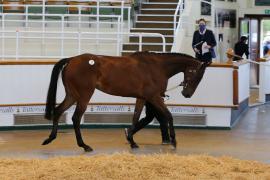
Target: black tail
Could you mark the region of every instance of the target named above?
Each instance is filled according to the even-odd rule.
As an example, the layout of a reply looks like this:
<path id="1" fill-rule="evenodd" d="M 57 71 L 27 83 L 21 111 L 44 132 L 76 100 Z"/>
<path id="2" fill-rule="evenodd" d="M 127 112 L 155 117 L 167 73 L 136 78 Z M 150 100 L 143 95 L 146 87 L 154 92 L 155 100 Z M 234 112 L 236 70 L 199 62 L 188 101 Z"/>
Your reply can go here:
<path id="1" fill-rule="evenodd" d="M 53 118 L 55 111 L 56 98 L 57 88 L 57 84 L 59 76 L 60 73 L 64 66 L 68 63 L 69 59 L 67 58 L 61 60 L 55 64 L 53 69 L 52 71 L 51 78 L 48 91 L 46 105 L 45 114 L 45 118 L 49 120 L 50 120 Z"/>

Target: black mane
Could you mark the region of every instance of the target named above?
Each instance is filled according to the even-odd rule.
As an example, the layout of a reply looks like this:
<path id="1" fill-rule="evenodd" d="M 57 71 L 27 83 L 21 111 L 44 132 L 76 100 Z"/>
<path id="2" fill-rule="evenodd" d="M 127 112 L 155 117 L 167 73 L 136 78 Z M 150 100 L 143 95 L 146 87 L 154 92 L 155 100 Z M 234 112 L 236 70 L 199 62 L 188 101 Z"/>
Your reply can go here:
<path id="1" fill-rule="evenodd" d="M 156 53 L 156 52 L 143 51 L 141 52 L 135 52 L 134 54 L 140 53 L 141 54 L 148 54 L 163 55 L 178 56 L 182 56 L 194 59 L 194 60 L 198 60 L 197 59 L 190 55 L 182 53 L 178 53 L 174 52 L 170 53 L 169 52 L 161 53 L 163 52 L 159 53 L 161 52 Z"/>
<path id="2" fill-rule="evenodd" d="M 192 56 L 187 54 L 181 53 L 171 52 L 173 53 L 169 53 L 165 52 L 167 53 L 158 53 L 156 54 L 167 55 L 180 56 L 185 56 L 186 57 L 196 59 Z"/>

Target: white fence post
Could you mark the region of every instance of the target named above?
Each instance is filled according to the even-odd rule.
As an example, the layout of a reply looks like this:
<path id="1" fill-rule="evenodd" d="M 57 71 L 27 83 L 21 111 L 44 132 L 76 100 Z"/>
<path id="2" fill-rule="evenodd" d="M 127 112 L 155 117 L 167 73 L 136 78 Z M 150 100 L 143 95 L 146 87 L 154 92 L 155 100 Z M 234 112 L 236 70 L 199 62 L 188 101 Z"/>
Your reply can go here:
<path id="1" fill-rule="evenodd" d="M 78 35 L 78 54 L 81 54 L 81 32 L 79 30 Z"/>
<path id="2" fill-rule="evenodd" d="M 132 28 L 131 27 L 131 7 L 128 7 L 128 29 Z"/>
<path id="3" fill-rule="evenodd" d="M 142 51 L 142 33 L 140 33 L 139 36 L 139 51 Z"/>
<path id="4" fill-rule="evenodd" d="M 2 61 L 4 59 L 5 49 L 5 31 L 4 33 L 5 29 L 5 14 L 2 14 L 2 42 L 1 40 L 2 44 Z"/>
<path id="5" fill-rule="evenodd" d="M 259 78 L 260 76 L 259 81 L 259 102 L 264 103 L 265 103 L 265 82 L 266 84 L 265 79 L 266 72 L 265 74 L 266 69 L 265 65 L 261 62 L 259 66 L 260 71 L 259 72 L 260 75 Z"/>
<path id="6" fill-rule="evenodd" d="M 80 5 L 78 11 L 79 9 L 79 18 L 78 16 L 79 20 L 79 27 L 78 28 L 80 32 L 81 30 L 81 7 Z"/>
<path id="7" fill-rule="evenodd" d="M 25 18 L 25 27 L 28 27 L 28 11 L 29 7 L 30 6 L 26 5 Z"/>
<path id="8" fill-rule="evenodd" d="M 64 15 L 62 15 L 61 18 L 62 19 L 61 26 L 61 58 L 63 58 L 64 54 Z"/>
<path id="9" fill-rule="evenodd" d="M 123 31 L 124 17 L 124 1 L 122 0 L 121 3 L 121 34 Z"/>
<path id="10" fill-rule="evenodd" d="M 18 60 L 19 52 L 19 30 L 16 30 L 16 60 Z"/>

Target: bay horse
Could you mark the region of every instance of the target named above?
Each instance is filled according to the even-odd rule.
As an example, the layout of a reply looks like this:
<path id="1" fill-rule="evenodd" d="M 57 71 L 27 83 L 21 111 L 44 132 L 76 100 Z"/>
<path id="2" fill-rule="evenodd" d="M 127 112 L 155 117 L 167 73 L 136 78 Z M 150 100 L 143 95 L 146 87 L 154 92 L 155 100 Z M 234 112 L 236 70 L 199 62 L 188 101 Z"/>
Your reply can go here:
<path id="1" fill-rule="evenodd" d="M 62 59 L 55 64 L 52 71 L 47 97 L 45 112 L 45 118 L 49 120 L 53 120 L 53 125 L 52 130 L 49 136 L 42 144 L 45 145 L 53 141 L 57 137 L 58 122 L 59 118 L 63 112 L 76 103 L 76 107 L 72 119 L 78 146 L 81 147 L 86 151 L 92 151 L 93 149 L 84 143 L 80 130 L 80 121 L 95 90 L 96 89 L 112 95 L 127 97 L 131 97 L 144 100 L 148 103 L 151 108 L 154 108 L 154 113 L 159 119 L 163 119 L 162 124 L 167 128 L 169 123 L 170 143 L 176 148 L 175 130 L 174 132 L 173 119 L 171 114 L 164 103 L 163 99 L 169 78 L 180 72 L 184 72 L 184 83 L 182 95 L 187 98 L 192 96 L 202 78 L 207 65 L 200 62 L 191 56 L 178 53 L 158 53 L 138 52 L 129 56 L 123 57 L 104 56 L 91 54 L 84 54 L 69 58 Z M 60 74 L 62 71 L 62 79 L 66 94 L 64 100 L 56 107 L 57 82 Z M 127 133 L 128 138 L 149 122 L 149 113 L 147 113 L 146 120 L 140 121 L 133 126 Z M 130 143 L 132 144 L 132 137 Z"/>

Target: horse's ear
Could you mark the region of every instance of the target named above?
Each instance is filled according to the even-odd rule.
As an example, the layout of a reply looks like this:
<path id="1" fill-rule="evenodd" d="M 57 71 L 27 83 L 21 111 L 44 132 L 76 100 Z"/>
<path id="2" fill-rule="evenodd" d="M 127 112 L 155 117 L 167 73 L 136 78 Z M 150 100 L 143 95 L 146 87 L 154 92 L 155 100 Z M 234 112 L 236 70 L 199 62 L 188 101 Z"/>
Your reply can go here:
<path id="1" fill-rule="evenodd" d="M 212 61 L 208 62 L 206 62 L 206 65 L 209 66 L 212 64 Z"/>
<path id="2" fill-rule="evenodd" d="M 201 68 L 205 69 L 206 67 L 210 66 L 212 62 L 202 62 L 201 64 Z"/>
<path id="3" fill-rule="evenodd" d="M 201 62 L 200 66 L 199 64 L 199 69 L 203 70 L 204 72 L 205 70 L 209 65 L 210 67 L 211 62 Z"/>

